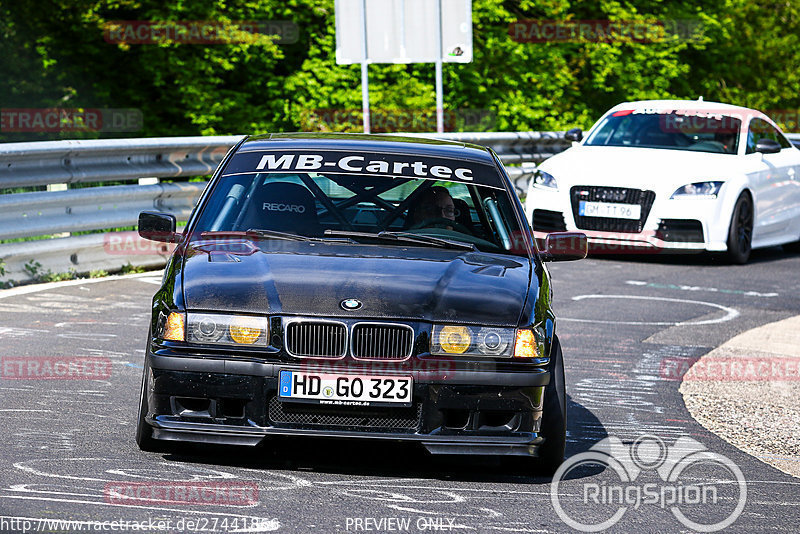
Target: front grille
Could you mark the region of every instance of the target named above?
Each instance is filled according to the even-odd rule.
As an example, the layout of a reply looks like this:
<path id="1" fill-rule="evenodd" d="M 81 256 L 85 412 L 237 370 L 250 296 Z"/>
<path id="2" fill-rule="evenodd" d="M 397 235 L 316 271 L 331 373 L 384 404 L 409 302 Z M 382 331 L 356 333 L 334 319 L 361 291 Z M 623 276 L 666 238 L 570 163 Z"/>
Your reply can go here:
<path id="1" fill-rule="evenodd" d="M 286 329 L 286 345 L 289 355 L 300 357 L 335 358 L 343 358 L 346 351 L 347 330 L 342 323 L 317 321 L 295 321 L 289 323 Z"/>
<path id="2" fill-rule="evenodd" d="M 532 223 L 533 221 L 533 230 L 543 232 L 551 232 L 566 231 L 566 224 L 562 212 L 537 209 L 533 210 Z"/>
<path id="3" fill-rule="evenodd" d="M 352 355 L 355 359 L 368 360 L 403 360 L 411 356 L 414 336 L 413 329 L 407 325 L 367 323 L 357 323 L 352 330 Z"/>
<path id="4" fill-rule="evenodd" d="M 281 401 L 276 397 L 271 397 L 268 408 L 268 417 L 272 423 L 309 426 L 349 427 L 369 429 L 404 430 L 414 430 L 418 428 L 423 404 L 418 403 L 416 407 L 406 408 L 396 408 L 374 409 L 369 412 L 353 413 L 357 408 L 348 409 L 348 414 L 342 415 L 343 408 L 338 407 L 333 411 L 312 405 L 290 405 Z"/>
<path id="5" fill-rule="evenodd" d="M 641 233 L 655 198 L 655 192 L 647 190 L 611 187 L 589 186 L 573 186 L 570 191 L 571 204 L 576 225 L 579 229 L 614 232 Z M 639 204 L 641 208 L 640 220 L 635 220 L 601 217 L 585 217 L 579 215 L 579 201 L 603 202 L 627 204 Z"/>
<path id="6" fill-rule="evenodd" d="M 656 234 L 656 237 L 668 242 L 676 242 L 699 243 L 704 242 L 702 223 L 696 220 L 664 219 L 660 221 Z"/>

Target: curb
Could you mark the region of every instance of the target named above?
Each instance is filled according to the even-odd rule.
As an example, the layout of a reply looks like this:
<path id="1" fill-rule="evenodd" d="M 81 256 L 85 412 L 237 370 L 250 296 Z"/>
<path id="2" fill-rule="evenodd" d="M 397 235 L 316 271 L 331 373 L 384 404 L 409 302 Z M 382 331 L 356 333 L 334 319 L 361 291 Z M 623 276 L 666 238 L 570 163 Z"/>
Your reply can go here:
<path id="1" fill-rule="evenodd" d="M 739 449 L 787 474 L 800 478 L 800 372 L 800 316 L 795 316 L 749 330 L 736 336 L 699 359 L 684 376 L 679 389 L 687 409 L 693 418 L 705 428 Z M 733 369 L 737 363 L 742 374 L 711 376 L 710 369 Z M 769 362 L 763 367 L 767 372 L 759 375 L 753 362 Z"/>

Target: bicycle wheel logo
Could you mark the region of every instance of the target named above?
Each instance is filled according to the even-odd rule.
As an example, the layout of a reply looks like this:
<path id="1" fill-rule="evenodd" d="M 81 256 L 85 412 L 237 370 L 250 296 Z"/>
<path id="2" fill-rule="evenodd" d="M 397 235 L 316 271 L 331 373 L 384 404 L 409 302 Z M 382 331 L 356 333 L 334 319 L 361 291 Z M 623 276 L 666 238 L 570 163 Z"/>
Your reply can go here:
<path id="1" fill-rule="evenodd" d="M 561 520 L 573 529 L 584 532 L 599 532 L 610 528 L 620 522 L 625 515 L 644 506 L 655 506 L 667 511 L 684 526 L 698 532 L 716 532 L 733 524 L 744 509 L 747 496 L 747 486 L 741 469 L 726 456 L 712 452 L 699 442 L 689 437 L 680 437 L 671 445 L 667 445 L 658 437 L 644 434 L 628 445 L 616 437 L 607 437 L 585 452 L 575 455 L 562 464 L 553 477 L 550 490 L 551 502 Z M 589 482 L 575 482 L 571 480 L 583 470 L 594 470 L 603 475 L 581 478 Z"/>

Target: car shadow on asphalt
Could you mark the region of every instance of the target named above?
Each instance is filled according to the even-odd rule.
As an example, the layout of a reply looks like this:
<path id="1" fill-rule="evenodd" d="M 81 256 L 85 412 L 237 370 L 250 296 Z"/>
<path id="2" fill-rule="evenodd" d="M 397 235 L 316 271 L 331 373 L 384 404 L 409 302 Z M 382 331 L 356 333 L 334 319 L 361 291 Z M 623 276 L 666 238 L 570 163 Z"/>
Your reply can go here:
<path id="1" fill-rule="evenodd" d="M 275 436 L 254 448 L 237 448 L 234 455 L 230 447 L 211 445 L 183 444 L 163 457 L 170 461 L 267 470 L 277 470 L 354 476 L 425 479 L 466 482 L 544 484 L 551 482 L 551 477 L 537 475 L 528 464 L 517 461 L 518 457 L 466 456 L 432 456 L 419 445 L 389 441 L 291 437 Z M 594 444 L 608 436 L 605 428 L 592 412 L 568 397 L 568 418 L 567 457 L 589 450 Z M 598 471 L 590 468 L 569 472 L 569 479 L 595 475 Z"/>
<path id="2" fill-rule="evenodd" d="M 718 267 L 732 267 L 736 268 L 761 263 L 768 263 L 798 256 L 800 254 L 784 251 L 781 247 L 777 246 L 752 251 L 749 261 L 744 266 L 731 264 L 722 254 L 689 252 L 685 253 L 643 253 L 617 254 L 599 253 L 590 251 L 588 258 L 593 259 L 619 261 L 650 264 L 655 264 Z"/>

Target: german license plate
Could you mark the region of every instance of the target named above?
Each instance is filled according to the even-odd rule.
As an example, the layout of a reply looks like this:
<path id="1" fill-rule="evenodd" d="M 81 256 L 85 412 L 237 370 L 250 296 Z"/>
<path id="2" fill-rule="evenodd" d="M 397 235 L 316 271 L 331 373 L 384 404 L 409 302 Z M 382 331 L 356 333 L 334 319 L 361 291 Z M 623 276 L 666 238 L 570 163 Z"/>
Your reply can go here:
<path id="1" fill-rule="evenodd" d="M 598 202 L 580 201 L 579 206 L 579 215 L 586 217 L 597 217 L 616 218 L 638 220 L 641 214 L 641 206 L 638 204 L 627 204 Z"/>
<path id="2" fill-rule="evenodd" d="M 389 405 L 398 406 L 412 406 L 412 377 L 394 376 L 352 375 L 317 373 L 281 370 L 279 378 L 279 396 L 280 400 L 313 403 L 324 405 L 365 406 Z"/>

